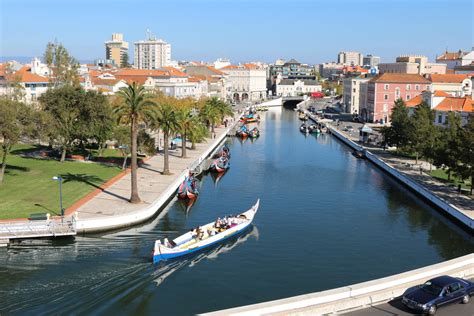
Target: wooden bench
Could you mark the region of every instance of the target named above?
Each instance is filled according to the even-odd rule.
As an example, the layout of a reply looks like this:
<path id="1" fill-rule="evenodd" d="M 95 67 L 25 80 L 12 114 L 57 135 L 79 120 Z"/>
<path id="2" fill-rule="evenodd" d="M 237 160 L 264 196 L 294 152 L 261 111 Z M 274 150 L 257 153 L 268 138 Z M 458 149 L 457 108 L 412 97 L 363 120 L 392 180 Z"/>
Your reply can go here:
<path id="1" fill-rule="evenodd" d="M 31 220 L 47 220 L 48 218 L 48 214 L 46 213 L 33 213 L 32 215 L 31 213 L 28 219 Z"/>

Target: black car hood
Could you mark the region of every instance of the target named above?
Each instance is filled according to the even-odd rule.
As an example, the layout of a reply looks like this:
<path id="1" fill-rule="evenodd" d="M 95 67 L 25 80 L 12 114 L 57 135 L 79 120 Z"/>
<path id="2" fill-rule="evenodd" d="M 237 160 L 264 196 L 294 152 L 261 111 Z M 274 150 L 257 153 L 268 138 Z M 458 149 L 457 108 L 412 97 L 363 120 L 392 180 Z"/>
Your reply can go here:
<path id="1" fill-rule="evenodd" d="M 424 291 L 422 289 L 418 289 L 404 296 L 407 298 L 420 304 L 425 304 L 437 298 L 437 296 Z"/>

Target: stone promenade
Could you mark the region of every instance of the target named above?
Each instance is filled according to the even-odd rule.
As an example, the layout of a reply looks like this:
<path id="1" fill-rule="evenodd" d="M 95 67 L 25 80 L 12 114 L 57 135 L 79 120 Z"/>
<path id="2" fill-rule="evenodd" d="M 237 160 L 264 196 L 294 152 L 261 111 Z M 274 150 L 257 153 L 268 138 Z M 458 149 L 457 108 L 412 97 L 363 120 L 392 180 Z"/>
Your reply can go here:
<path id="1" fill-rule="evenodd" d="M 196 144 L 196 149 L 191 151 L 189 142 L 187 149 L 187 158 L 181 158 L 181 148 L 174 150 L 170 150 L 169 164 L 171 175 L 162 175 L 164 155 L 162 151 L 158 154 L 145 161 L 138 169 L 138 190 L 142 203 L 136 204 L 129 203 L 131 191 L 131 173 L 127 171 L 124 175 L 97 194 L 93 192 L 92 196 L 87 196 L 67 210 L 68 215 L 76 211 L 78 220 L 86 220 L 95 219 L 106 220 L 115 216 L 134 212 L 142 209 L 148 206 L 155 200 L 175 181 L 177 176 L 190 167 L 209 147 L 214 140 L 208 138 L 205 142 Z M 222 127 L 215 129 L 217 139 L 228 129 Z"/>

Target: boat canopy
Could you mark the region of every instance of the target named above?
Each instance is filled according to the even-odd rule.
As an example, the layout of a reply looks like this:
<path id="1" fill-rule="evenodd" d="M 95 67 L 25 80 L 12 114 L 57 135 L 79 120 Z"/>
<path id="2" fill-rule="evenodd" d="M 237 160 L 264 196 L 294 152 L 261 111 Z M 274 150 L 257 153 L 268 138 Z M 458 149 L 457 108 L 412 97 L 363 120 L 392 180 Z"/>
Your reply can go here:
<path id="1" fill-rule="evenodd" d="M 372 129 L 368 126 L 367 125 L 363 125 L 361 129 L 360 127 L 360 131 L 365 133 L 372 134 L 373 134 L 373 129 Z"/>

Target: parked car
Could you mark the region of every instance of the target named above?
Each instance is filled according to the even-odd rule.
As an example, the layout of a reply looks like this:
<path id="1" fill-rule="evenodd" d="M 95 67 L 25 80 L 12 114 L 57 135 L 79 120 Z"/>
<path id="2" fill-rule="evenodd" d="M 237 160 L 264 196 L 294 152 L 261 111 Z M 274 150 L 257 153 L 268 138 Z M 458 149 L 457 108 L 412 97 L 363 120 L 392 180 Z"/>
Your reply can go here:
<path id="1" fill-rule="evenodd" d="M 474 295 L 474 283 L 460 278 L 456 278 L 449 276 L 441 276 L 432 279 L 416 287 L 412 290 L 408 290 L 403 296 L 402 303 L 409 308 L 423 313 L 427 313 L 430 315 L 434 315 L 439 307 L 450 304 L 462 302 L 462 303 L 466 304 L 470 301 L 470 296 Z"/>

